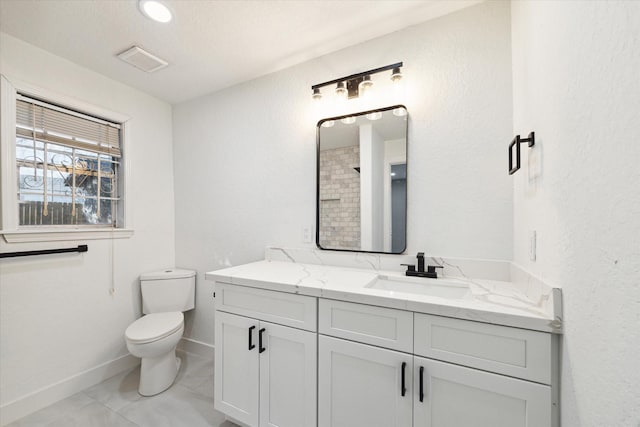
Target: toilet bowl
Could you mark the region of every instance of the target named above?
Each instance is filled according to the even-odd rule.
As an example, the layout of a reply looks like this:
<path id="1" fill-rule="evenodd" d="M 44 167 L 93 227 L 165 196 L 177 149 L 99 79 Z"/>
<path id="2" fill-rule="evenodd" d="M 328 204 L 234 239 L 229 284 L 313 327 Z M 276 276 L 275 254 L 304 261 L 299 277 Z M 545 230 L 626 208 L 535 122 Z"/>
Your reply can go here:
<path id="1" fill-rule="evenodd" d="M 145 315 L 131 324 L 125 331 L 125 337 L 128 350 L 133 355 L 142 359 L 140 376 L 139 393 L 144 396 L 153 396 L 169 388 L 173 383 L 177 375 L 180 365 L 180 359 L 176 357 L 176 347 L 181 338 L 184 331 L 184 317 L 182 312 L 165 312 Z"/>
<path id="2" fill-rule="evenodd" d="M 143 274 L 139 277 L 142 299 L 142 310 L 143 316 L 132 323 L 125 331 L 125 339 L 128 350 L 134 356 L 141 358 L 140 382 L 138 392 L 144 396 L 151 396 L 162 392 L 172 385 L 180 367 L 180 359 L 176 358 L 175 351 L 184 331 L 184 312 L 195 309 L 195 293 L 196 271 L 172 268 Z"/>

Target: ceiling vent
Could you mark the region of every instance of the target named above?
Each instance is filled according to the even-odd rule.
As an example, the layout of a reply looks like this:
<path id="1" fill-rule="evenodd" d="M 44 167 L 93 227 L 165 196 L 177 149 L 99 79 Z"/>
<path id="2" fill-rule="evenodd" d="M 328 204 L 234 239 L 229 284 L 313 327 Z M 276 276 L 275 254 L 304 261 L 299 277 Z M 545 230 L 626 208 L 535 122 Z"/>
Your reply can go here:
<path id="1" fill-rule="evenodd" d="M 134 46 L 116 55 L 122 60 L 139 69 L 149 73 L 157 71 L 167 66 L 168 62 L 165 61 L 137 46 Z"/>

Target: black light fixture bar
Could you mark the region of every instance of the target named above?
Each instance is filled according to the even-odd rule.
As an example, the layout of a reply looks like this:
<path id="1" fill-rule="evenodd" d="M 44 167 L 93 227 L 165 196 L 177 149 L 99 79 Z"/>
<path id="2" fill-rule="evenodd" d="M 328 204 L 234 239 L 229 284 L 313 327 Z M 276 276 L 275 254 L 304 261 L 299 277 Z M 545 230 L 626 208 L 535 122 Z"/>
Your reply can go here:
<path id="1" fill-rule="evenodd" d="M 365 76 L 374 74 L 394 69 L 395 68 L 400 68 L 403 66 L 403 62 L 393 64 L 377 68 L 363 72 L 354 74 L 322 83 L 311 86 L 312 90 L 318 89 L 322 87 L 347 81 L 362 78 Z"/>
<path id="2" fill-rule="evenodd" d="M 75 248 L 50 249 L 44 250 L 36 250 L 30 251 L 12 252 L 0 253 L 0 258 L 19 257 L 39 255 L 54 254 L 76 252 L 88 252 L 88 245 L 79 245 Z"/>

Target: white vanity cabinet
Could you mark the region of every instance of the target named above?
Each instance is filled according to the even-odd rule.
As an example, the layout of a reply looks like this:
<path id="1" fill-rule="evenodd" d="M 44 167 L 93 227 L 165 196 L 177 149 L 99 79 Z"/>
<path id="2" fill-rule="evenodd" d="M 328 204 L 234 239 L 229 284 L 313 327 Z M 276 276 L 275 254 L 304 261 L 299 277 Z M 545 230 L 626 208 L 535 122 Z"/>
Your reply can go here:
<path id="1" fill-rule="evenodd" d="M 408 354 L 340 339 L 319 335 L 319 362 L 318 366 L 319 386 L 318 396 L 319 400 L 318 425 L 322 427 L 410 427 L 412 422 L 412 379 L 413 363 L 412 356 Z"/>
<path id="2" fill-rule="evenodd" d="M 412 427 L 413 412 L 413 312 L 327 299 L 319 299 L 319 389 L 318 394 L 319 400 L 318 427 Z"/>
<path id="3" fill-rule="evenodd" d="M 215 408 L 249 427 L 316 427 L 317 383 L 317 332 L 282 325 L 290 324 L 315 330 L 316 298 L 220 284 L 217 291 L 220 296 L 216 301 L 215 348 L 215 383 L 214 404 Z M 261 319 L 278 320 L 279 324 Z"/>
<path id="4" fill-rule="evenodd" d="M 325 298 L 218 283 L 216 292 L 215 407 L 232 419 L 251 427 L 552 427 L 558 427 L 557 335 L 549 333 Z"/>
<path id="5" fill-rule="evenodd" d="M 414 360 L 414 427 L 457 427 L 462 426 L 485 427 L 543 427 L 551 425 L 551 402 L 550 387 L 535 383 L 443 362 L 416 356 Z"/>
<path id="6" fill-rule="evenodd" d="M 553 338 L 551 334 L 501 326 L 339 301 L 319 299 L 319 427 L 366 427 L 375 426 L 406 427 L 549 427 L 557 425 L 555 380 L 552 375 L 554 355 Z M 409 347 L 406 342 L 407 330 L 414 340 Z"/>

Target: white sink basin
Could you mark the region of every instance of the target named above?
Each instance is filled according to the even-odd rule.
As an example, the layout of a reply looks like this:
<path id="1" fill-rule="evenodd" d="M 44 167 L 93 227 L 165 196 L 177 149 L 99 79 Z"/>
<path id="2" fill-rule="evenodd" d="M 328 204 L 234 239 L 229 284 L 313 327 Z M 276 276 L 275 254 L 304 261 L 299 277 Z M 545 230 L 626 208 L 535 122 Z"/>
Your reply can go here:
<path id="1" fill-rule="evenodd" d="M 415 294 L 433 296 L 442 298 L 461 299 L 470 296 L 470 290 L 468 284 L 462 281 L 453 279 L 436 279 L 409 277 L 397 277 L 393 276 L 380 275 L 365 287 L 373 289 L 384 290 L 392 292 Z"/>

